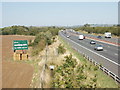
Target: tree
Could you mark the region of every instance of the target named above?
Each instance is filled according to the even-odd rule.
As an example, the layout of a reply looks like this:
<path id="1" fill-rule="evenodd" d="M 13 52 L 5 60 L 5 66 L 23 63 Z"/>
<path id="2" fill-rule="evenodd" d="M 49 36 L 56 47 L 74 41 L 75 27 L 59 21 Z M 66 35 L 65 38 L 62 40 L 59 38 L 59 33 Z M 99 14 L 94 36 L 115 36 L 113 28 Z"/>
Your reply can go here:
<path id="1" fill-rule="evenodd" d="M 90 27 L 90 24 L 85 24 L 84 27 Z"/>

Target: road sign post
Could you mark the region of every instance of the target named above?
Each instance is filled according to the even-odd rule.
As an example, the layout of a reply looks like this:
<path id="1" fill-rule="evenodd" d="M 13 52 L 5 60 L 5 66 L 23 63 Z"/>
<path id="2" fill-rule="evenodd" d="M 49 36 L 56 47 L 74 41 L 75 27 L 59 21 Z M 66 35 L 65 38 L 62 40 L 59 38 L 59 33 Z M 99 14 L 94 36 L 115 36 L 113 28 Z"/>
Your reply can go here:
<path id="1" fill-rule="evenodd" d="M 25 50 L 28 50 L 28 41 L 26 40 L 13 40 L 13 45 L 14 55 L 13 56 L 14 60 L 27 60 L 28 59 L 28 55 L 26 51 L 25 53 Z M 16 52 L 16 50 L 17 50 L 17 51 Z"/>

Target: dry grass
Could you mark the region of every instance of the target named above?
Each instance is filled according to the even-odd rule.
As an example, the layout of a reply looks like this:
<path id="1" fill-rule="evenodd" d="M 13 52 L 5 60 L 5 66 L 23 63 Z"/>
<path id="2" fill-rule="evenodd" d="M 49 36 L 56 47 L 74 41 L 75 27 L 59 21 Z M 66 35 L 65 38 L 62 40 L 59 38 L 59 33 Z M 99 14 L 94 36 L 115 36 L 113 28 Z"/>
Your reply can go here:
<path id="1" fill-rule="evenodd" d="M 64 56 L 69 55 L 67 54 L 71 54 L 67 51 L 65 54 L 58 55 L 57 50 L 57 49 L 59 45 L 60 44 L 62 43 L 58 40 L 58 36 L 55 41 L 57 42 L 52 43 L 54 44 L 48 46 L 47 49 L 48 47 L 47 54 L 47 62 L 46 59 L 46 48 L 40 52 L 39 51 L 39 55 L 34 56 L 29 59 L 34 60 L 37 62 L 36 66 L 40 68 L 39 69 L 39 71 L 38 69 L 37 67 L 36 70 L 37 68 L 38 72 L 34 73 L 33 80 L 32 79 L 33 83 L 32 82 L 31 87 L 40 88 L 41 88 L 41 81 L 40 77 L 43 77 L 44 81 L 43 79 L 44 84 L 43 87 L 48 88 L 50 88 L 52 85 L 51 86 L 52 80 L 53 75 L 50 74 L 52 73 L 51 70 L 49 68 L 50 65 L 54 65 L 56 67 L 58 65 L 64 64 L 63 63 Z M 46 68 L 44 73 L 41 72 L 43 72 L 43 68 L 45 63 L 46 63 Z M 45 75 L 42 75 L 43 74 Z"/>

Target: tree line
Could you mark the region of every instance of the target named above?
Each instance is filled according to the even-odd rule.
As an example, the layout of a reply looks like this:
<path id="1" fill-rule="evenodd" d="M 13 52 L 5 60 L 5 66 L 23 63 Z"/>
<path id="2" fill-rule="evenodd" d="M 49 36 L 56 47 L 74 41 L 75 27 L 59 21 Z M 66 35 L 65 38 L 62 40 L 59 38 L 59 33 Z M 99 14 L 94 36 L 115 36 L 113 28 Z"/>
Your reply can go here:
<path id="1" fill-rule="evenodd" d="M 87 31 L 85 32 L 91 33 L 104 34 L 106 32 L 110 32 L 114 35 L 119 36 L 120 34 L 120 29 L 119 31 L 120 27 L 118 24 L 118 26 L 116 25 L 115 27 L 115 25 L 108 27 L 93 27 L 88 24 L 83 25 L 85 26 L 73 28 L 77 31 L 82 30 L 83 31 Z"/>
<path id="2" fill-rule="evenodd" d="M 61 29 L 61 28 L 53 26 L 49 27 L 36 27 L 32 26 L 28 27 L 24 26 L 12 26 L 10 27 L 5 27 L 0 29 L 1 33 L 0 34 L 3 35 L 30 35 L 34 36 L 38 34 L 40 32 L 45 32 L 50 31 L 53 35 L 57 35 L 59 30 Z"/>

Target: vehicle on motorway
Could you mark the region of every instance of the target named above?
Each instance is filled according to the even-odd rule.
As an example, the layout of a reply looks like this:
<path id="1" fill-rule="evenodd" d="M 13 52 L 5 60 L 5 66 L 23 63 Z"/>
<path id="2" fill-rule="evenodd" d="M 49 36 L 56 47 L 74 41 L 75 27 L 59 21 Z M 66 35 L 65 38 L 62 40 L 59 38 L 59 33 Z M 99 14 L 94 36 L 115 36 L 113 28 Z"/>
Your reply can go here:
<path id="1" fill-rule="evenodd" d="M 90 44 L 96 44 L 96 43 L 93 39 L 92 41 L 91 39 Z"/>
<path id="2" fill-rule="evenodd" d="M 68 38 L 71 36 L 67 35 L 67 39 Z"/>
<path id="3" fill-rule="evenodd" d="M 97 36 L 97 38 L 102 39 L 102 36 Z"/>
<path id="4" fill-rule="evenodd" d="M 103 46 L 101 45 L 96 45 L 94 48 L 94 50 L 101 51 L 103 51 Z"/>
<path id="5" fill-rule="evenodd" d="M 60 31 L 63 32 L 63 30 Z"/>
<path id="6" fill-rule="evenodd" d="M 84 39 L 84 35 L 79 35 L 79 40 L 83 40 Z"/>
<path id="7" fill-rule="evenodd" d="M 111 38 L 111 33 L 110 32 L 106 32 L 105 34 L 105 38 Z"/>

